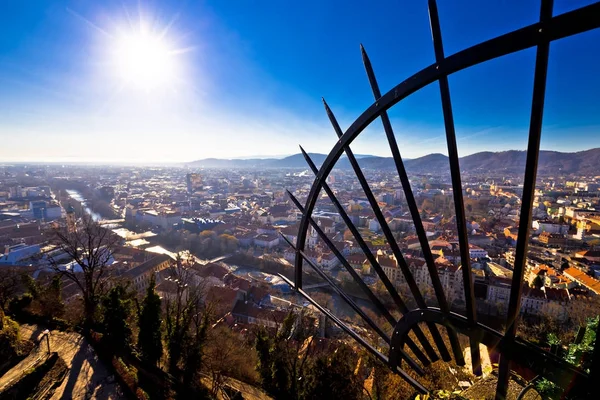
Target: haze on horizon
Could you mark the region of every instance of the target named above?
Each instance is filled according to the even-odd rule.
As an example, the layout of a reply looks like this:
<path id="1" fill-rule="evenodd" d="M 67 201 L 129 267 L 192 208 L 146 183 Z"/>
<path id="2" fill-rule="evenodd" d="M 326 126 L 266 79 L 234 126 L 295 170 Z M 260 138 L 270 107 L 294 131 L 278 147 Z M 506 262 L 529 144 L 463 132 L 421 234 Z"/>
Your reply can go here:
<path id="1" fill-rule="evenodd" d="M 4 2 L 0 5 L 0 141 L 0 162 L 118 162 L 141 163 L 186 162 L 206 158 L 238 158 L 278 156 L 297 153 L 299 143 L 309 152 L 328 153 L 337 139 L 322 108 L 321 96 L 327 100 L 344 129 L 373 102 L 358 44 L 363 43 L 370 57 L 383 93 L 434 61 L 426 2 L 386 2 L 368 9 L 363 3 L 338 1 L 290 3 L 275 1 L 228 3 L 211 0 L 181 4 L 165 1 L 61 0 L 50 3 L 40 0 Z M 536 49 L 529 49 L 449 76 L 460 156 L 482 151 L 524 150 L 526 145 Z M 542 149 L 572 152 L 600 146 L 600 116 L 598 112 L 600 32 L 594 31 L 551 44 Z M 512 0 L 489 2 L 438 2 L 446 55 L 496 36 L 538 21 L 539 3 Z M 404 158 L 414 158 L 433 153 L 447 154 L 437 82 L 409 97 L 389 111 Z M 389 157 L 390 153 L 379 121 L 375 121 L 351 146 L 356 153 Z M 594 1 L 556 1 L 555 15 Z"/>

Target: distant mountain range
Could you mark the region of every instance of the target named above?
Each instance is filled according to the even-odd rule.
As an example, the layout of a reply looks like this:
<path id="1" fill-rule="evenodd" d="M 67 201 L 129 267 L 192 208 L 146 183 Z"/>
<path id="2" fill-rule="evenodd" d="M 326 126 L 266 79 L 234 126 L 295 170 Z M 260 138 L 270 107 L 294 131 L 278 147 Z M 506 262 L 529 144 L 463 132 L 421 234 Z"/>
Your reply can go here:
<path id="1" fill-rule="evenodd" d="M 589 150 L 571 153 L 552 151 L 540 151 L 539 164 L 539 172 L 546 174 L 559 173 L 589 175 L 600 175 L 600 147 Z M 479 172 L 483 173 L 491 171 L 511 173 L 519 173 L 524 171 L 526 156 L 526 151 L 509 150 L 501 152 L 479 152 L 460 158 L 461 170 L 469 172 Z M 221 159 L 211 158 L 194 161 L 185 165 L 192 167 L 217 168 L 307 168 L 307 163 L 301 153 L 278 159 L 266 158 L 244 159 Z M 436 153 L 413 159 L 403 159 L 406 169 L 412 172 L 423 173 L 438 173 L 449 170 L 448 157 L 442 154 Z M 357 155 L 361 167 L 368 169 L 395 169 L 393 158 L 364 155 Z M 309 153 L 312 160 L 320 167 L 328 155 L 316 153 Z M 336 168 L 351 168 L 350 164 L 344 155 L 337 163 Z"/>

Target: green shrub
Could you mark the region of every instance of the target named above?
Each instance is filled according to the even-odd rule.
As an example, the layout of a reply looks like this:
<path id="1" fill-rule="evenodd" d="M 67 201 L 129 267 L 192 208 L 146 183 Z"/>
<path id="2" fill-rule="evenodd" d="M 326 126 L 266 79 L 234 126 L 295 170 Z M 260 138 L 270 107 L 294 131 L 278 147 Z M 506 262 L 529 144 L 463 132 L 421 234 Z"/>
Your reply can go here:
<path id="1" fill-rule="evenodd" d="M 127 367 L 127 365 L 123 362 L 121 358 L 114 357 L 112 363 L 114 368 L 117 373 L 132 392 L 135 392 L 138 387 L 137 369 Z"/>
<path id="2" fill-rule="evenodd" d="M 3 319 L 2 328 L 0 331 L 0 336 L 12 346 L 16 346 L 19 340 L 19 325 L 13 320 L 9 317 L 5 316 Z"/>
<path id="3" fill-rule="evenodd" d="M 560 398 L 562 391 L 559 387 L 552 382 L 544 378 L 543 378 L 535 383 L 535 388 L 540 395 L 545 399 L 556 399 Z"/>
<path id="4" fill-rule="evenodd" d="M 26 308 L 33 302 L 33 297 L 30 293 L 26 293 L 19 297 L 16 297 L 10 300 L 8 307 L 9 312 L 13 315 L 22 315 Z"/>

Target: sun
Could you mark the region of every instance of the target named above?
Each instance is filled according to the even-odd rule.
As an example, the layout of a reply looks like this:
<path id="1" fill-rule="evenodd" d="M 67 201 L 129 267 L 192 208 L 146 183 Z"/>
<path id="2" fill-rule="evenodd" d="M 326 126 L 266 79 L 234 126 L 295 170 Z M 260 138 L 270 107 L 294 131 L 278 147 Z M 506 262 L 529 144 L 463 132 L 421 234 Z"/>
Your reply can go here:
<path id="1" fill-rule="evenodd" d="M 136 32 L 119 36 L 116 41 L 114 52 L 116 71 L 119 76 L 124 82 L 138 87 L 142 89 L 149 90 L 172 85 L 177 77 L 176 68 L 175 52 L 163 37 L 147 32 Z"/>

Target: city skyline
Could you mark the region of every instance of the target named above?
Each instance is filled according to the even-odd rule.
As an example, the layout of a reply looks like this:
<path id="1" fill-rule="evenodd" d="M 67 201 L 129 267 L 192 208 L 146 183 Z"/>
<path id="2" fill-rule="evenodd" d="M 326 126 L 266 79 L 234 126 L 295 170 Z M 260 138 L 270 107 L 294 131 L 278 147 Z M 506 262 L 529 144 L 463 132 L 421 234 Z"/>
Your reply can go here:
<path id="1" fill-rule="evenodd" d="M 0 8 L 0 217 L 0 398 L 184 398 L 331 399 L 508 398 L 521 397 L 593 399 L 600 366 L 600 241 L 600 75 L 600 0 L 472 1 L 429 0 L 374 3 L 308 0 L 304 2 L 261 1 L 71 0 L 5 1 Z"/>
<path id="2" fill-rule="evenodd" d="M 384 92 L 434 61 L 425 3 L 387 4 L 372 10 L 356 4 L 305 4 L 293 6 L 272 2 L 259 5 L 240 4 L 233 8 L 214 2 L 175 7 L 165 2 L 117 2 L 61 1 L 48 5 L 42 2 L 3 4 L 0 19 L 6 33 L 0 40 L 0 138 L 7 144 L 0 152 L 0 162 L 186 162 L 206 158 L 241 158 L 295 154 L 300 141 L 310 152 L 327 153 L 337 140 L 319 101 L 324 95 L 345 129 L 373 101 L 360 58 L 359 43 L 363 43 L 370 56 Z M 482 151 L 525 150 L 532 88 L 534 49 L 529 49 L 450 76 L 460 156 Z M 594 31 L 551 44 L 542 148 L 568 152 L 600 147 L 600 118 L 594 111 L 594 95 L 600 88 L 600 79 L 593 73 L 599 54 L 584 50 L 600 43 L 600 33 Z M 534 23 L 538 17 L 538 2 L 516 3 L 489 4 L 439 4 L 447 56 L 488 38 Z M 389 111 L 404 158 L 415 158 L 432 153 L 447 154 L 438 90 L 435 83 L 405 100 Z M 390 157 L 380 122 L 376 121 L 352 144 L 356 153 Z M 581 5 L 564 1 L 556 3 L 556 15 Z"/>

